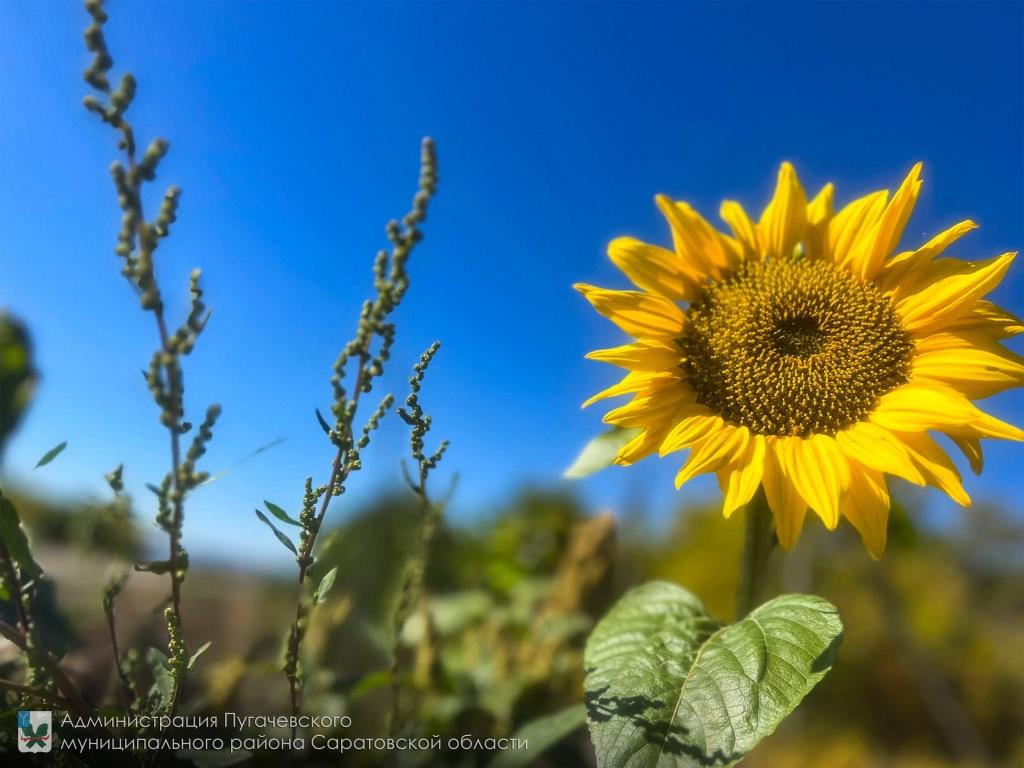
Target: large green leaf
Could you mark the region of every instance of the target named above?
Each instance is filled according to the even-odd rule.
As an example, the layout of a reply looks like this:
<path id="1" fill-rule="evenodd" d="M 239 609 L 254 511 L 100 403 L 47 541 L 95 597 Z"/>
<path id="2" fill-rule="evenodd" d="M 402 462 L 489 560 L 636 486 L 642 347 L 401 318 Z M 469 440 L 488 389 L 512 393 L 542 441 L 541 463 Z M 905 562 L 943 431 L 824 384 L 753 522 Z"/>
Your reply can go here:
<path id="1" fill-rule="evenodd" d="M 767 602 L 733 625 L 722 625 L 707 614 L 699 600 L 681 587 L 654 581 L 631 591 L 618 602 L 590 635 L 585 652 L 588 721 L 600 768 L 670 768 L 724 768 L 738 763 L 763 737 L 768 736 L 830 669 L 843 634 L 842 624 L 835 607 L 820 597 L 788 594 Z"/>
<path id="2" fill-rule="evenodd" d="M 613 461 L 619 450 L 642 431 L 638 428 L 630 428 L 612 427 L 589 441 L 570 467 L 562 475 L 568 479 L 579 479 L 611 466 Z"/>

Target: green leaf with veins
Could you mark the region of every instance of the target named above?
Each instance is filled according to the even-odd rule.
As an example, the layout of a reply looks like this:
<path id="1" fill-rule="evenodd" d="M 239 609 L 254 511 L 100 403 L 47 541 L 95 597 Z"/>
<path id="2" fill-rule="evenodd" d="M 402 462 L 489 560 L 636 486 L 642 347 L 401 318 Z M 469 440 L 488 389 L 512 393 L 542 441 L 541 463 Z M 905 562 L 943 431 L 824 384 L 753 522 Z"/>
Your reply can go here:
<path id="1" fill-rule="evenodd" d="M 584 661 L 587 671 L 585 691 L 589 725 L 599 768 L 725 768 L 736 764 L 779 725 L 831 668 L 844 630 L 836 608 L 823 598 L 807 595 L 785 595 L 769 601 L 735 624 L 723 625 L 708 615 L 700 601 L 680 586 L 655 581 L 630 591 L 616 604 L 588 638 Z"/>

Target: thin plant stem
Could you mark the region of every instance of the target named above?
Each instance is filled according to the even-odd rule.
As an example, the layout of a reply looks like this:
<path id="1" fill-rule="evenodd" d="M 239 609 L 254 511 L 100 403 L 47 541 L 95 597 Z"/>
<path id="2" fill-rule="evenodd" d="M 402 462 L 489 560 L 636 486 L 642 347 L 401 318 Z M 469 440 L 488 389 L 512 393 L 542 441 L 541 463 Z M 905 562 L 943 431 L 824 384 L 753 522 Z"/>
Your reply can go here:
<path id="1" fill-rule="evenodd" d="M 180 444 L 181 426 L 179 413 L 175 410 L 170 412 L 170 423 L 166 426 L 170 434 L 171 476 L 174 491 L 172 502 L 173 506 L 172 529 L 169 535 L 169 555 L 172 595 L 171 606 L 181 626 L 181 575 L 178 568 L 182 522 L 184 513 L 184 494 L 181 482 L 181 448 Z M 180 398 L 183 387 L 180 367 L 171 343 L 162 300 L 157 298 L 153 311 L 162 350 L 168 357 L 169 361 L 166 367 L 168 387 L 173 397 Z M 137 179 L 138 173 L 135 152 L 136 146 L 132 129 L 127 123 L 123 123 L 121 129 L 126 156 L 132 177 Z M 133 190 L 139 219 L 137 227 L 139 241 L 143 249 L 148 241 L 144 229 L 147 225 L 143 210 L 143 204 L 140 185 L 136 184 Z"/>
<path id="2" fill-rule="evenodd" d="M 392 219 L 385 228 L 392 249 L 379 251 L 374 263 L 376 297 L 364 303 L 355 337 L 343 350 L 335 363 L 333 377 L 335 426 L 331 429 L 320 416 L 322 426 L 336 448 L 329 480 L 325 485 L 314 488 L 311 477 L 307 479 L 307 491 L 303 507 L 301 543 L 297 554 L 298 570 L 298 592 L 294 619 L 288 634 L 285 671 L 289 684 L 291 711 L 293 716 L 292 739 L 297 735 L 297 717 L 302 711 L 304 691 L 304 675 L 301 662 L 301 650 L 310 609 L 304 589 L 319 533 L 332 500 L 343 494 L 349 475 L 362 467 L 360 451 L 369 444 L 370 436 L 394 400 L 390 395 L 385 396 L 357 436 L 355 422 L 362 393 L 371 391 L 373 380 L 381 375 L 394 339 L 395 327 L 387 318 L 401 301 L 409 282 L 405 264 L 422 235 L 419 226 L 425 219 L 429 202 L 436 189 L 436 160 L 433 142 L 425 138 L 421 147 L 419 185 L 411 207 L 400 223 Z M 357 366 L 354 385 L 349 397 L 342 383 L 346 362 L 355 357 Z M 380 339 L 379 349 L 374 351 L 374 339 Z"/>
<path id="3" fill-rule="evenodd" d="M 405 623 L 418 606 L 422 595 L 424 577 L 429 550 L 441 517 L 441 508 L 430 501 L 426 488 L 428 469 L 425 464 L 420 464 L 418 483 L 409 482 L 420 501 L 420 522 L 416 535 L 413 552 L 404 577 L 399 605 L 395 616 L 391 674 L 392 706 L 389 722 L 389 736 L 398 736 L 403 726 L 401 699 L 401 674 L 402 670 L 401 633 Z"/>
<path id="4" fill-rule="evenodd" d="M 102 31 L 108 18 L 101 0 L 86 0 L 86 9 L 92 20 L 84 35 L 87 49 L 95 56 L 83 77 L 97 93 L 86 96 L 84 106 L 117 131 L 127 169 L 118 161 L 110 167 L 123 217 L 115 251 L 124 261 L 122 272 L 138 294 L 143 311 L 152 311 L 160 345 L 144 375 L 154 399 L 161 409 L 161 422 L 168 431 L 171 467 L 159 489 L 154 490 L 159 499 L 158 526 L 168 534 L 168 557 L 166 572 L 170 579 L 170 597 L 167 611 L 168 652 L 172 675 L 172 690 L 161 702 L 162 714 L 173 715 L 178 706 L 187 666 L 188 654 L 182 627 L 182 585 L 189 562 L 181 541 L 186 495 L 208 477 L 195 469 L 196 460 L 204 454 L 221 407 L 212 405 L 187 451 L 182 448 L 181 437 L 192 429 L 184 413 L 184 381 L 181 357 L 189 354 L 210 317 L 201 298 L 200 271 L 194 269 L 190 277 L 191 310 L 185 323 L 173 332 L 169 329 L 160 288 L 154 269 L 154 255 L 161 240 L 170 234 L 170 225 L 175 222 L 180 190 L 173 186 L 168 188 L 155 221 L 146 221 L 143 203 L 143 183 L 154 181 L 158 165 L 170 147 L 164 139 L 156 138 L 139 158 L 136 137 L 125 115 L 136 95 L 136 80 L 130 72 L 122 75 L 118 89 L 114 90 L 107 75 L 113 64 Z M 110 619 L 112 644 L 117 644 Z"/>
<path id="5" fill-rule="evenodd" d="M 353 468 L 347 457 L 351 449 L 352 425 L 350 421 L 342 425 L 342 440 L 344 446 L 337 451 L 332 466 L 332 471 L 316 519 L 305 545 L 300 551 L 298 578 L 299 594 L 296 603 L 296 615 L 289 634 L 289 657 L 298 660 L 303 638 L 302 625 L 306 608 L 302 594 L 309 566 L 313 561 L 312 555 L 318 534 L 335 490 L 344 483 Z M 303 683 L 296 665 L 296 669 L 288 674 L 291 710 L 293 717 L 297 717 L 301 713 L 303 697 Z M 356 384 L 352 398 L 354 406 L 358 405 L 360 396 L 364 390 L 366 363 L 372 336 L 368 336 L 359 356 Z M 292 725 L 292 739 L 297 736 L 297 726 Z"/>
<path id="6" fill-rule="evenodd" d="M 745 532 L 743 552 L 741 558 L 741 571 L 736 603 L 736 618 L 741 619 L 758 605 L 763 592 L 767 566 L 774 544 L 774 522 L 762 487 L 745 507 Z"/>
<path id="7" fill-rule="evenodd" d="M 413 458 L 417 463 L 418 477 L 414 482 L 403 462 L 403 471 L 410 488 L 420 501 L 420 514 L 411 556 L 405 567 L 399 601 L 393 619 L 393 648 L 391 674 L 392 706 L 388 729 L 389 737 L 399 736 L 404 726 L 404 714 L 401 697 L 402 691 L 401 673 L 402 669 L 401 634 L 405 624 L 418 606 L 422 596 L 424 579 L 432 542 L 441 519 L 444 503 L 432 503 L 427 490 L 428 475 L 438 464 L 448 447 L 448 441 L 443 441 L 431 456 L 424 453 L 424 438 L 431 429 L 432 418 L 424 413 L 419 396 L 425 374 L 441 344 L 435 341 L 423 354 L 414 368 L 414 374 L 409 380 L 411 391 L 406 400 L 406 408 L 399 407 L 398 414 L 411 428 L 410 443 Z M 397 752 L 392 752 L 391 763 L 397 765 Z"/>
<path id="8" fill-rule="evenodd" d="M 167 410 L 169 421 L 166 425 L 170 438 L 171 469 L 170 474 L 173 491 L 171 495 L 172 515 L 168 531 L 169 568 L 168 572 L 171 584 L 171 596 L 170 607 L 179 630 L 183 632 L 181 605 L 181 586 L 184 576 L 181 567 L 181 540 L 186 490 L 182 484 L 180 436 L 182 432 L 180 407 Z M 175 403 L 180 403 L 183 391 L 182 372 L 173 346 L 165 317 L 163 300 L 159 297 L 159 287 L 154 283 L 153 288 L 157 297 L 152 310 L 155 319 L 161 347 L 167 361 L 165 365 L 168 389 Z M 145 229 L 148 225 L 144 216 L 141 190 L 135 153 L 136 146 L 132 128 L 125 121 L 120 127 L 123 138 L 123 145 L 131 177 L 137 180 L 131 190 L 135 198 L 134 202 L 138 213 L 137 235 L 140 248 L 146 249 L 151 240 L 146 237 Z M 173 685 L 167 715 L 175 714 L 180 697 L 183 673 L 179 672 L 173 679 Z"/>
<path id="9" fill-rule="evenodd" d="M 123 574 L 119 582 L 116 576 L 108 587 L 104 602 L 104 612 L 106 617 L 108 632 L 110 639 L 114 663 L 118 678 L 124 688 L 124 695 L 129 707 L 135 703 L 135 689 L 126 669 L 118 638 L 114 608 L 114 600 L 127 574 Z"/>

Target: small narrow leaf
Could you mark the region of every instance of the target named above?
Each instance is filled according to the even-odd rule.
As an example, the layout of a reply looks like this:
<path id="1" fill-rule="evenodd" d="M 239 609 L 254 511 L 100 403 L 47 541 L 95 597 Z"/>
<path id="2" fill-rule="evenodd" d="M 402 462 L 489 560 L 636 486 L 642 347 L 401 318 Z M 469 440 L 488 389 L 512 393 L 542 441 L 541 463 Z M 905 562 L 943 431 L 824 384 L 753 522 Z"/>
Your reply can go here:
<path id="1" fill-rule="evenodd" d="M 39 468 L 45 466 L 51 462 L 67 448 L 68 443 L 65 441 L 52 448 L 43 455 L 36 464 L 34 468 Z"/>
<path id="2" fill-rule="evenodd" d="M 489 764 L 488 768 L 524 768 L 537 763 L 543 752 L 567 736 L 583 726 L 586 722 L 586 705 L 577 704 L 554 714 L 534 720 L 524 725 L 513 735 L 512 740 L 528 744 L 528 748 L 520 750 L 508 749 L 499 752 Z"/>
<path id="3" fill-rule="evenodd" d="M 211 645 L 213 641 L 208 641 L 199 648 L 190 658 L 187 664 L 187 667 L 190 671 L 194 666 L 199 658 Z"/>
<path id="4" fill-rule="evenodd" d="M 323 416 L 319 409 L 315 409 L 316 416 L 319 423 L 324 432 L 329 436 L 331 433 L 331 428 Z"/>
<path id="5" fill-rule="evenodd" d="M 247 462 L 253 458 L 285 442 L 287 438 L 278 438 L 270 442 L 259 447 L 245 455 L 233 464 L 214 473 L 200 484 L 204 486 L 217 481 Z"/>
<path id="6" fill-rule="evenodd" d="M 0 538 L 11 557 L 22 571 L 34 578 L 42 575 L 42 569 L 35 561 L 17 511 L 12 502 L 0 492 Z"/>
<path id="7" fill-rule="evenodd" d="M 317 605 L 324 603 L 328 595 L 334 584 L 338 568 L 336 566 L 326 573 L 319 583 L 315 593 L 313 603 Z"/>
<path id="8" fill-rule="evenodd" d="M 301 527 L 301 523 L 292 517 L 281 507 L 269 501 L 264 500 L 264 503 L 270 513 L 279 520 L 285 523 L 299 527 Z"/>
<path id="9" fill-rule="evenodd" d="M 295 546 L 291 540 L 283 533 L 257 508 L 255 512 L 258 518 L 270 528 L 281 543 L 289 549 L 293 554 L 298 554 Z"/>
<path id="10" fill-rule="evenodd" d="M 655 581 L 628 592 L 596 627 L 587 641 L 584 659 L 586 668 L 585 693 L 589 725 L 599 768 L 727 768 L 736 764 L 780 724 L 831 668 L 844 630 L 835 607 L 820 597 L 788 594 L 769 601 L 735 624 L 724 626 L 710 617 L 696 597 L 674 585 Z"/>
<path id="11" fill-rule="evenodd" d="M 563 477 L 570 479 L 579 479 L 590 475 L 610 466 L 621 448 L 643 431 L 638 428 L 630 428 L 612 427 L 588 442 L 571 466 L 563 473 Z"/>

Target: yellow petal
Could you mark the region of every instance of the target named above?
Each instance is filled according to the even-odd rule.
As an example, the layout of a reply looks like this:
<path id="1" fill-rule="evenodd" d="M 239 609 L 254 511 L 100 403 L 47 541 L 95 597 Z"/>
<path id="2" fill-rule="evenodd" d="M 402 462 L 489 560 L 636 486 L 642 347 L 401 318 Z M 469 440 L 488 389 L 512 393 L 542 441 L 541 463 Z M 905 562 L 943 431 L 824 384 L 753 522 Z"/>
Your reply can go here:
<path id="1" fill-rule="evenodd" d="M 696 400 L 696 393 L 688 387 L 667 387 L 650 392 L 641 392 L 628 403 L 612 410 L 605 414 L 603 422 L 622 427 L 644 427 L 669 421 L 672 415 L 682 407 L 688 405 Z"/>
<path id="2" fill-rule="evenodd" d="M 927 291 L 933 285 L 944 279 L 961 276 L 975 266 L 972 262 L 954 258 L 942 258 L 919 265 L 906 275 L 888 294 L 894 306 L 910 298 Z M 949 323 L 956 319 L 950 318 Z"/>
<path id="3" fill-rule="evenodd" d="M 997 351 L 1004 348 L 985 334 L 974 331 L 954 332 L 947 330 L 942 330 L 915 340 L 915 354 L 920 355 L 942 351 L 969 349 L 974 347 Z"/>
<path id="4" fill-rule="evenodd" d="M 805 191 L 799 181 L 792 165 L 788 162 L 783 162 L 780 168 L 774 197 L 763 213 L 758 226 L 759 238 L 765 252 L 776 257 L 790 258 L 793 254 L 796 244 L 801 241 L 804 235 L 807 221 L 807 200 Z"/>
<path id="5" fill-rule="evenodd" d="M 744 246 L 734 238 L 716 231 L 718 239 L 722 246 L 725 256 L 725 260 L 726 266 L 722 273 L 736 270 L 746 257 L 746 251 Z"/>
<path id="6" fill-rule="evenodd" d="M 896 308 L 906 330 L 915 332 L 919 336 L 924 336 L 930 331 L 945 327 L 972 308 L 973 303 L 995 288 L 1006 274 L 1016 254 L 1007 253 L 993 259 L 979 263 L 961 262 L 955 274 L 945 275 L 896 302 Z"/>
<path id="7" fill-rule="evenodd" d="M 662 427 L 647 428 L 620 449 L 613 462 L 615 464 L 621 466 L 628 466 L 640 460 L 653 453 L 662 440 L 666 430 Z"/>
<path id="8" fill-rule="evenodd" d="M 736 239 L 741 245 L 747 258 L 755 258 L 760 256 L 760 248 L 758 240 L 756 227 L 740 204 L 735 201 L 727 200 L 722 203 L 720 210 L 720 216 L 730 227 L 734 234 Z"/>
<path id="9" fill-rule="evenodd" d="M 934 429 L 945 430 L 952 427 L 958 427 L 974 421 L 981 412 L 960 394 L 943 385 L 919 381 L 912 381 L 882 396 L 869 416 L 869 421 L 894 432 L 922 432 Z"/>
<path id="10" fill-rule="evenodd" d="M 971 404 L 975 409 L 973 418 L 968 422 L 962 425 L 943 428 L 943 432 L 952 437 L 979 437 L 1001 439 L 1016 441 L 1024 441 L 1024 431 L 1014 426 L 978 409 Z"/>
<path id="11" fill-rule="evenodd" d="M 870 422 L 859 422 L 836 434 L 836 441 L 849 459 L 875 471 L 888 472 L 917 485 L 925 485 L 925 479 L 910 458 L 903 444 L 890 431 Z"/>
<path id="12" fill-rule="evenodd" d="M 957 319 L 943 327 L 950 332 L 978 331 L 996 339 L 1007 338 L 1024 332 L 1024 322 L 1009 312 L 986 300 L 978 300 L 970 309 Z"/>
<path id="13" fill-rule="evenodd" d="M 980 410 L 961 393 L 942 383 L 919 378 L 882 396 L 868 420 L 892 432 L 925 432 L 931 430 L 938 430 L 950 435 L 986 437 L 1020 441 L 1024 440 L 1024 430 L 1002 421 Z"/>
<path id="14" fill-rule="evenodd" d="M 620 237 L 612 241 L 608 247 L 608 254 L 613 263 L 627 275 L 638 287 L 674 301 L 679 300 L 693 301 L 699 296 L 701 277 L 694 271 L 686 266 L 678 254 L 663 248 L 648 244 L 631 237 Z"/>
<path id="15" fill-rule="evenodd" d="M 619 382 L 596 394 L 583 403 L 581 407 L 585 408 L 600 400 L 625 394 L 641 391 L 661 382 L 674 382 L 680 386 L 686 386 L 671 374 L 645 372 L 647 371 L 631 371 Z"/>
<path id="16" fill-rule="evenodd" d="M 821 434 L 807 438 L 791 437 L 779 439 L 777 453 L 783 473 L 790 481 L 804 500 L 818 515 L 830 530 L 835 529 L 839 519 L 839 498 L 849 485 L 850 473 L 848 460 L 833 438 Z"/>
<path id="17" fill-rule="evenodd" d="M 951 436 L 951 439 L 963 453 L 968 460 L 972 470 L 976 475 L 980 475 L 983 469 L 983 453 L 979 438 L 975 437 L 965 437 Z"/>
<path id="18" fill-rule="evenodd" d="M 834 186 L 829 182 L 807 206 L 807 225 L 804 237 L 804 241 L 809 259 L 817 259 L 826 257 L 828 227 L 833 215 Z"/>
<path id="19" fill-rule="evenodd" d="M 938 234 L 915 252 L 921 259 L 932 260 L 941 254 L 951 245 L 969 232 L 977 228 L 977 224 L 970 220 L 964 220 Z"/>
<path id="20" fill-rule="evenodd" d="M 878 220 L 865 237 L 859 238 L 858 245 L 850 251 L 849 267 L 854 274 L 864 280 L 870 280 L 874 278 L 885 260 L 897 246 L 918 197 L 921 185 L 919 178 L 922 164 L 918 163 L 912 169 Z"/>
<path id="21" fill-rule="evenodd" d="M 1013 387 L 1024 385 L 1024 367 L 1008 349 L 1001 352 L 966 345 L 962 346 L 917 354 L 912 363 L 913 379 L 926 379 L 947 384 L 971 399 L 984 398 Z"/>
<path id="22" fill-rule="evenodd" d="M 675 484 L 677 489 L 698 474 L 717 471 L 722 465 L 730 463 L 745 449 L 750 437 L 749 430 L 745 427 L 736 428 L 726 424 L 718 431 L 706 437 L 699 443 L 694 445 L 686 462 L 675 477 Z"/>
<path id="23" fill-rule="evenodd" d="M 665 437 L 669 429 L 688 408 L 693 407 L 688 405 L 682 405 L 678 411 L 654 426 L 647 428 L 621 448 L 613 461 L 614 465 L 627 466 L 637 462 L 655 452 Z"/>
<path id="24" fill-rule="evenodd" d="M 828 248 L 835 263 L 840 266 L 846 266 L 851 251 L 859 241 L 863 233 L 869 232 L 883 212 L 889 191 L 881 190 L 858 199 L 847 205 L 834 216 L 828 225 Z"/>
<path id="25" fill-rule="evenodd" d="M 971 499 L 963 488 L 959 473 L 947 454 L 927 433 L 902 433 L 897 435 L 907 448 L 909 454 L 924 476 L 928 484 L 943 491 L 961 506 L 970 506 Z"/>
<path id="26" fill-rule="evenodd" d="M 728 519 L 734 511 L 749 502 L 760 485 L 763 477 L 766 449 L 765 437 L 754 435 L 750 439 L 744 452 L 731 465 L 719 470 L 717 474 L 719 484 L 723 494 L 723 516 Z"/>
<path id="27" fill-rule="evenodd" d="M 638 338 L 676 338 L 681 335 L 684 321 L 684 316 L 678 306 L 665 298 L 644 292 L 608 290 L 585 284 L 579 283 L 573 286 L 584 295 L 597 311 L 609 319 L 627 333 Z"/>
<path id="28" fill-rule="evenodd" d="M 778 442 L 769 445 L 766 453 L 763 478 L 763 485 L 768 503 L 776 522 L 776 533 L 781 547 L 788 552 L 794 546 L 799 536 L 804 522 L 807 505 L 792 483 L 782 472 L 778 459 Z"/>
<path id="29" fill-rule="evenodd" d="M 884 265 L 875 281 L 883 292 L 893 290 L 899 282 L 917 269 L 930 263 L 955 241 L 977 227 L 973 221 L 965 220 L 942 232 L 916 251 L 908 251 L 897 255 Z"/>
<path id="30" fill-rule="evenodd" d="M 683 361 L 682 353 L 675 341 L 662 341 L 652 340 L 632 343 L 611 348 L 597 350 L 587 353 L 586 358 L 612 364 L 633 371 L 655 372 L 670 371 L 681 371 L 680 367 Z"/>
<path id="31" fill-rule="evenodd" d="M 886 545 L 888 517 L 890 508 L 890 499 L 885 480 L 882 473 L 856 465 L 852 469 L 850 486 L 841 503 L 841 511 L 860 534 L 863 543 L 873 557 L 878 560 L 883 553 Z"/>
<path id="32" fill-rule="evenodd" d="M 687 203 L 673 201 L 665 195 L 658 195 L 655 200 L 657 205 L 670 224 L 676 249 L 687 265 L 701 275 L 719 276 L 726 270 L 734 268 L 733 256 L 725 246 L 719 233 Z"/>
<path id="33" fill-rule="evenodd" d="M 715 432 L 722 430 L 724 426 L 723 419 L 705 406 L 695 405 L 671 426 L 659 450 L 659 455 L 664 456 L 670 453 L 687 448 L 696 442 Z"/>

